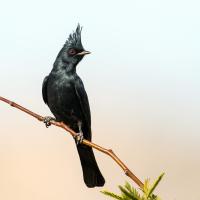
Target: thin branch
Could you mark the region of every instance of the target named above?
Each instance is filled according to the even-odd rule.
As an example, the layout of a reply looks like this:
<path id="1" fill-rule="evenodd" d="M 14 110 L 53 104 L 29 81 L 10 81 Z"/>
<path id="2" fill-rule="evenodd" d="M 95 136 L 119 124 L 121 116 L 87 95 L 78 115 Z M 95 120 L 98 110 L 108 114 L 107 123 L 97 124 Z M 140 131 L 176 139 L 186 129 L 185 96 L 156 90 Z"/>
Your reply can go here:
<path id="1" fill-rule="evenodd" d="M 107 149 L 100 146 L 85 139 L 84 139 L 82 143 L 108 155 L 122 168 L 126 175 L 132 179 L 140 188 L 143 188 L 143 184 L 129 169 L 118 157 L 112 150 L 113 149 Z M 11 106 L 16 108 L 32 116 L 40 121 L 44 121 L 44 117 L 41 116 L 29 110 L 14 102 L 0 96 L 0 101 L 2 101 L 10 105 Z M 78 134 L 75 132 L 65 124 L 62 122 L 57 122 L 52 120 L 51 123 L 52 124 L 61 128 L 62 128 L 68 132 L 74 137 Z"/>

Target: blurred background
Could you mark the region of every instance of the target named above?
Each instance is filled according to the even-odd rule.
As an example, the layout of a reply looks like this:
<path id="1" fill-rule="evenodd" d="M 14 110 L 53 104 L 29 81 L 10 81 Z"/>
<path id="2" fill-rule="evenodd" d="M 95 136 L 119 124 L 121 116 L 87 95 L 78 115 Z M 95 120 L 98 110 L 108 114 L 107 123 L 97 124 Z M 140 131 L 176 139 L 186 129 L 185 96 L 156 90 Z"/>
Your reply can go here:
<path id="1" fill-rule="evenodd" d="M 93 142 L 112 149 L 130 168 L 142 180 L 148 177 L 153 180 L 162 172 L 167 173 L 155 192 L 166 200 L 186 199 L 195 200 L 200 199 L 199 189 L 200 167 L 200 102 L 200 24 L 199 1 L 172 0 L 166 1 L 153 0 L 99 1 L 86 0 L 82 1 L 42 1 L 8 0 L 0 3 L 0 22 L 1 26 L 0 37 L 0 95 L 8 98 L 42 115 L 51 115 L 49 109 L 43 102 L 41 92 L 43 79 L 50 71 L 55 58 L 71 32 L 76 28 L 78 22 L 83 25 L 82 40 L 85 49 L 93 53 L 85 57 L 78 67 L 78 73 L 82 78 L 89 97 L 92 115 Z M 123 172 L 111 159 L 99 152 L 95 151 L 99 165 L 106 179 L 105 187 L 92 189 L 88 189 L 83 182 L 81 168 L 75 146 L 71 136 L 62 130 L 53 126 L 47 129 L 44 125 L 31 117 L 0 102 L 0 199 L 5 200 L 58 200 L 74 199 L 103 200 L 108 198 L 98 191 L 108 189 L 117 193 L 117 185 L 122 184 L 127 180 L 132 183 Z"/>

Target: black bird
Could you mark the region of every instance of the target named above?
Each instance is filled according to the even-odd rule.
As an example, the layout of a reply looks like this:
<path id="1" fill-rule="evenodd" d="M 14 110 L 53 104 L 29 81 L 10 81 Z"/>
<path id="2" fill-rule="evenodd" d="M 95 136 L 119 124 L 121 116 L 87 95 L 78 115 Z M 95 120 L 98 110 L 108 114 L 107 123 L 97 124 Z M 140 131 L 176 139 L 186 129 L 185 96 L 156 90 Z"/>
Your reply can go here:
<path id="1" fill-rule="evenodd" d="M 45 77 L 42 88 L 43 100 L 48 106 L 55 117 L 57 121 L 62 121 L 65 123 L 77 133 L 79 137 L 75 138 L 76 144 L 82 167 L 83 175 L 85 184 L 89 187 L 102 186 L 104 185 L 105 181 L 98 167 L 92 148 L 81 144 L 83 137 L 91 142 L 91 117 L 89 104 L 87 94 L 84 88 L 83 82 L 77 74 L 76 71 L 77 64 L 80 62 L 85 55 L 90 53 L 89 51 L 85 51 L 82 45 L 81 38 L 81 31 L 82 29 L 78 23 L 76 31 L 69 35 L 68 39 L 59 53 L 54 63 L 53 68 L 49 75 Z M 51 118 L 47 117 L 45 120 L 46 126 L 50 125 Z"/>

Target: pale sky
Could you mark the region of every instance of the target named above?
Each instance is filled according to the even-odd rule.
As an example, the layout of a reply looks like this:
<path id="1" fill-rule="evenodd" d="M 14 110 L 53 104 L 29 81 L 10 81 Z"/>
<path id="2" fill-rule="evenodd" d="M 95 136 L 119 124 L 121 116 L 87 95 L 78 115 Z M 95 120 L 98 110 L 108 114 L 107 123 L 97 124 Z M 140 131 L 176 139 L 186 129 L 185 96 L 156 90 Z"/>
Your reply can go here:
<path id="1" fill-rule="evenodd" d="M 42 115 L 51 115 L 48 107 L 43 103 L 41 95 L 41 87 L 43 79 L 50 71 L 57 54 L 69 35 L 79 22 L 83 27 L 82 36 L 83 47 L 93 53 L 84 58 L 78 67 L 78 73 L 84 82 L 90 101 L 92 116 L 93 139 L 96 143 L 113 149 L 142 180 L 148 177 L 154 179 L 162 172 L 167 173 L 156 192 L 166 200 L 185 199 L 196 200 L 200 199 L 199 191 L 200 145 L 200 103 L 200 22 L 199 1 L 183 1 L 177 0 L 161 1 L 155 0 L 131 1 L 92 1 L 86 0 L 78 1 L 30 1 L 20 0 L 18 1 L 1 1 L 0 6 L 0 22 L 1 26 L 0 37 L 0 68 L 1 72 L 0 79 L 1 90 L 0 95 L 15 101 Z M 108 198 L 99 193 L 101 188 L 93 189 L 86 188 L 83 182 L 80 165 L 74 143 L 70 136 L 66 136 L 62 130 L 54 127 L 46 129 L 44 125 L 0 102 L 0 117 L 1 121 L 0 136 L 0 199 L 7 200 L 34 200 L 75 199 L 102 200 Z M 95 152 L 99 165 L 106 180 L 106 185 L 101 189 L 108 189 L 117 191 L 117 185 L 123 184 L 126 179 L 131 182 L 111 160 L 99 152 Z"/>

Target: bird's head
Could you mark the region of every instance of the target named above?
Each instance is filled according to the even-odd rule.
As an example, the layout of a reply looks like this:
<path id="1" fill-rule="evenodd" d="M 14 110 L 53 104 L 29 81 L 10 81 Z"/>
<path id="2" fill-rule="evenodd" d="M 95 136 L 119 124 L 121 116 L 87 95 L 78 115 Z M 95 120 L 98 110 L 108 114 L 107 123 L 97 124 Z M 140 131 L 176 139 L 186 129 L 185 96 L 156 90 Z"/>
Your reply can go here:
<path id="1" fill-rule="evenodd" d="M 57 57 L 57 59 L 61 60 L 64 64 L 68 65 L 72 65 L 75 67 L 82 59 L 86 54 L 90 54 L 90 52 L 85 50 L 83 47 L 81 40 L 81 35 L 82 27 L 78 24 L 76 31 L 70 34 L 66 42 L 63 47 L 59 53 Z"/>

